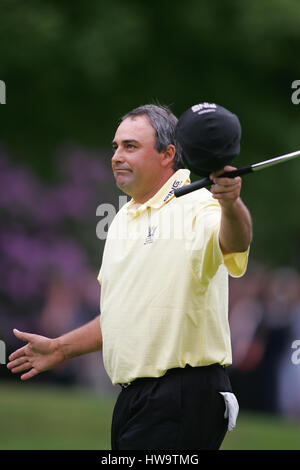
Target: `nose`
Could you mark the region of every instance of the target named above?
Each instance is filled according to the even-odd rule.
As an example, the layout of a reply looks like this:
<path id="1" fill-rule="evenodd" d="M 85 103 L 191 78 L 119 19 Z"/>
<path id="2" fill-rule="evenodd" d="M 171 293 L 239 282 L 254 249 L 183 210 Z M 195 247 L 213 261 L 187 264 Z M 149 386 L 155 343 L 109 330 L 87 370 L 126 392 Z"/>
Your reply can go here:
<path id="1" fill-rule="evenodd" d="M 121 151 L 118 147 L 114 152 L 113 156 L 112 157 L 112 165 L 113 165 L 119 162 L 122 163 L 125 161 L 124 156 L 123 156 Z"/>

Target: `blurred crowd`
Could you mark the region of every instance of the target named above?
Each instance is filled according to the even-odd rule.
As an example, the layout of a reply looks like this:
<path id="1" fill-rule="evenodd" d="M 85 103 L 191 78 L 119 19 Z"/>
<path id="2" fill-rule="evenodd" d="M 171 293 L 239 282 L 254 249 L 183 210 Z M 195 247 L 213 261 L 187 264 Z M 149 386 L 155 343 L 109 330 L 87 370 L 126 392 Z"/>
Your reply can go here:
<path id="1" fill-rule="evenodd" d="M 76 150 L 63 160 L 61 167 L 62 176 L 56 186 L 48 187 L 27 169 L 16 168 L 0 153 L 0 310 L 0 338 L 7 345 L 7 355 L 23 345 L 13 334 L 13 328 L 50 337 L 57 337 L 93 319 L 99 312 L 100 287 L 96 279 L 101 261 L 101 242 L 96 236 L 96 207 L 104 198 L 103 188 L 107 174 L 99 156 L 88 156 L 83 152 Z M 300 365 L 292 360 L 294 342 L 300 339 L 300 273 L 291 267 L 269 269 L 251 260 L 246 274 L 240 279 L 230 278 L 229 317 L 232 339 L 233 365 L 228 368 L 233 387 L 242 408 L 276 413 L 295 418 L 300 418 Z M 31 379 L 38 383 L 58 383 L 62 385 L 91 387 L 101 391 L 117 392 L 116 387 L 112 386 L 104 370 L 100 352 L 72 359 L 54 369 Z M 0 365 L 0 378 L 7 380 L 20 380 L 4 367 Z"/>
<path id="2" fill-rule="evenodd" d="M 293 418 L 300 418 L 300 364 L 297 360 L 293 343 L 300 339 L 300 275 L 296 269 L 289 267 L 282 267 L 275 269 L 267 269 L 262 265 L 250 262 L 246 275 L 239 279 L 230 279 L 230 300 L 229 317 L 232 339 L 233 364 L 229 369 L 231 380 L 240 403 L 242 407 L 268 412 L 279 413 L 285 416 Z"/>
<path id="3" fill-rule="evenodd" d="M 0 302 L 0 321 L 1 339 L 5 342 L 7 349 L 7 360 L 10 353 L 26 344 L 18 340 L 13 333 L 14 328 L 23 331 L 48 337 L 55 338 L 83 325 L 99 314 L 99 301 L 100 291 L 96 272 L 85 270 L 75 279 L 70 280 L 57 275 L 49 279 L 40 299 L 31 304 L 31 310 L 25 314 L 10 302 L 8 304 L 3 297 Z M 91 388 L 110 391 L 110 384 L 103 367 L 101 352 L 94 353 L 69 360 L 61 364 L 57 367 L 32 379 L 37 384 L 55 384 L 65 386 L 72 386 L 76 385 Z M 20 374 L 14 375 L 3 367 L 0 367 L 0 377 L 10 380 L 19 380 Z"/>

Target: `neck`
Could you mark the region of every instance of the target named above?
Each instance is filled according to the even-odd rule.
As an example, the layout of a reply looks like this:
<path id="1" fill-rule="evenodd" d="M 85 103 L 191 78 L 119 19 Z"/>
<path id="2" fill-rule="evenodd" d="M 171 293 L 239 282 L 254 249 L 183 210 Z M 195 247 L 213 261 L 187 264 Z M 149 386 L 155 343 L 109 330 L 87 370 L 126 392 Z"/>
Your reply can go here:
<path id="1" fill-rule="evenodd" d="M 141 204 L 145 203 L 147 201 L 153 197 L 161 188 L 175 172 L 173 171 L 175 170 L 169 170 L 171 171 L 167 173 L 154 185 L 153 185 L 149 191 L 142 193 L 144 194 L 139 194 L 131 195 L 136 203 Z"/>

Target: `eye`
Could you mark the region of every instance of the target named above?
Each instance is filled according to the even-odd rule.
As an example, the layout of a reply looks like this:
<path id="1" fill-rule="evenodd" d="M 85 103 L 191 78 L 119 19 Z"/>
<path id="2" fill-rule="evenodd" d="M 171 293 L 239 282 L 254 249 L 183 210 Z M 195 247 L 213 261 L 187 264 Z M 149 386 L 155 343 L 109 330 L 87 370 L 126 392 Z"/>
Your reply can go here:
<path id="1" fill-rule="evenodd" d="M 126 144 L 128 145 L 126 146 L 128 150 L 132 150 L 136 148 L 136 146 L 132 144 L 128 143 L 130 144 Z"/>

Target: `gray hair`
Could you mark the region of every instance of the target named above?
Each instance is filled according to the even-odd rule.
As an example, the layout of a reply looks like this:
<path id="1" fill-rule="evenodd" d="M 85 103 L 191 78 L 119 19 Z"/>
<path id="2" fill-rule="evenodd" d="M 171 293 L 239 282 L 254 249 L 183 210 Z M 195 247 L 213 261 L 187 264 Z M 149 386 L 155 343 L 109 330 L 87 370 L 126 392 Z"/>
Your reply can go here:
<path id="1" fill-rule="evenodd" d="M 175 130 L 178 119 L 176 117 L 167 106 L 156 105 L 152 104 L 147 104 L 134 109 L 122 117 L 121 122 L 128 118 L 132 118 L 145 115 L 149 120 L 155 132 L 156 140 L 155 145 L 155 149 L 159 152 L 165 151 L 170 144 L 174 145 L 176 150 L 173 167 L 174 171 L 185 167 L 182 158 L 182 150 L 175 136 Z"/>

